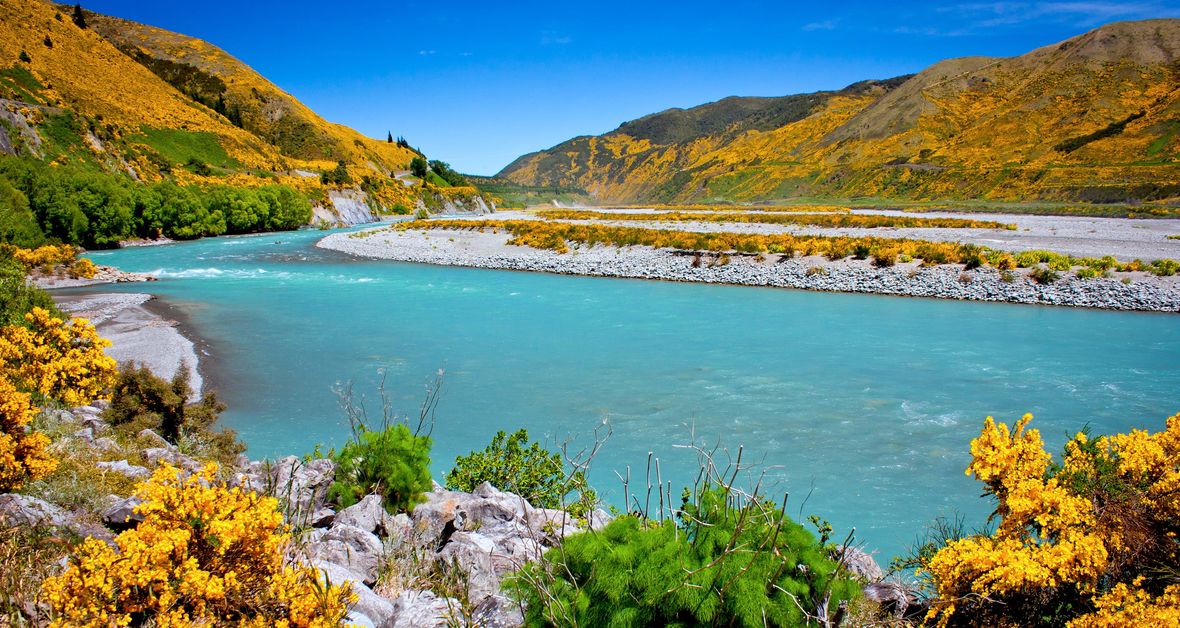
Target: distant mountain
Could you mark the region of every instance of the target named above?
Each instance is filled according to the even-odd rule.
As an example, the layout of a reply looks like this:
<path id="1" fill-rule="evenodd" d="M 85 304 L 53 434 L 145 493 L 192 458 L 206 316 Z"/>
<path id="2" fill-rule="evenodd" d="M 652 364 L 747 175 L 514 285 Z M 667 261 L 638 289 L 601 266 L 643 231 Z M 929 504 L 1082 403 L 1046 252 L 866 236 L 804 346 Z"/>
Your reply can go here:
<path id="1" fill-rule="evenodd" d="M 149 26 L 85 11 L 81 25 L 74 20 L 72 5 L 58 5 L 40 0 L 3 0 L 0 4 L 0 153 L 129 174 L 145 182 L 171 178 L 182 185 L 212 183 L 252 186 L 282 181 L 325 203 L 374 206 L 408 212 L 422 195 L 434 196 L 436 184 L 422 185 L 404 173 L 417 153 L 406 144 L 367 137 L 347 127 L 328 122 L 242 62 L 208 42 Z M 355 188 L 343 202 L 331 188 Z"/>
<path id="2" fill-rule="evenodd" d="M 1114 23 L 1063 42 L 1010 58 L 972 57 L 942 61 L 917 74 L 883 81 L 861 81 L 842 90 L 771 98 L 729 98 L 690 109 L 672 109 L 628 122 L 605 135 L 577 137 L 546 150 L 521 156 L 496 176 L 524 185 L 583 188 L 601 201 L 662 202 L 784 199 L 813 196 L 840 197 L 1050 199 L 1108 202 L 1180 197 L 1180 19 Z"/>

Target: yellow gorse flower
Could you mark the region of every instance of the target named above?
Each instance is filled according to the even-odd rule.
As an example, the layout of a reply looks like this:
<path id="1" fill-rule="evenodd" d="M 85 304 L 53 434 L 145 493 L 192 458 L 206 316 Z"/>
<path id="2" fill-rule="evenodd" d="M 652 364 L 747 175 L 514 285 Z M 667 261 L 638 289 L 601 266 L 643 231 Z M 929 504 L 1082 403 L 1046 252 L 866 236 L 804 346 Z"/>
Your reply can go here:
<path id="1" fill-rule="evenodd" d="M 141 484 L 136 494 L 146 502 L 135 509 L 144 521 L 116 538 L 117 549 L 91 538 L 84 542 L 63 576 L 47 579 L 42 591 L 54 611 L 53 627 L 127 625 L 135 618 L 150 618 L 158 626 L 216 625 L 325 627 L 341 625 L 355 596 L 348 587 L 321 582 L 317 569 L 284 565 L 283 552 L 288 540 L 275 499 L 218 482 L 216 464 L 211 464 L 189 477 L 169 465 L 162 465 L 147 483 Z"/>
<path id="2" fill-rule="evenodd" d="M 992 536 L 974 536 L 951 542 L 937 552 L 926 567 L 938 590 L 929 615 L 944 627 L 966 599 L 987 601 L 1037 597 L 1038 593 L 1065 587 L 1091 600 L 1096 611 L 1075 619 L 1071 626 L 1119 626 L 1151 621 L 1175 624 L 1180 617 L 1180 587 L 1168 587 L 1162 596 L 1153 596 L 1140 588 L 1142 581 L 1110 583 L 1134 569 L 1129 568 L 1152 539 L 1145 536 L 1172 525 L 1180 513 L 1180 414 L 1169 418 L 1165 431 L 1155 434 L 1140 430 L 1092 441 L 1080 433 L 1065 446 L 1066 453 L 1059 470 L 1052 470 L 1038 430 L 1026 428 L 1033 417 L 1027 414 L 1011 428 L 988 417 L 980 435 L 971 442 L 972 461 L 965 471 L 985 484 L 986 492 L 996 498 L 999 524 Z M 1086 485 L 1099 475 L 1099 469 L 1120 486 L 1117 495 L 1096 497 Z M 1174 536 L 1154 547 L 1172 562 L 1178 557 Z M 1112 587 L 1103 595 L 1099 587 Z"/>
<path id="3" fill-rule="evenodd" d="M 67 323 L 41 308 L 34 308 L 24 316 L 28 327 L 13 325 L 0 329 L 0 366 L 18 388 L 36 392 L 71 405 L 80 405 L 101 397 L 114 382 L 117 372 L 116 360 L 105 355 L 104 350 L 111 342 L 100 337 L 95 329 L 86 319 L 76 318 Z"/>

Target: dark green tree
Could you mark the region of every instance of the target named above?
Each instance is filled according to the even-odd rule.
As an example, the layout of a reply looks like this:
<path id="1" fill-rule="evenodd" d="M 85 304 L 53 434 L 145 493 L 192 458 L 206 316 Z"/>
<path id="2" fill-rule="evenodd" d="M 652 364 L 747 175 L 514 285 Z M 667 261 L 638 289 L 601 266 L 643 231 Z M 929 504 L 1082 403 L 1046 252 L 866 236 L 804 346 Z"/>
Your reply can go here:
<path id="1" fill-rule="evenodd" d="M 26 51 L 22 49 L 18 57 L 19 61 L 26 63 L 31 63 L 32 59 L 31 58 Z"/>
<path id="2" fill-rule="evenodd" d="M 412 174 L 417 177 L 422 178 L 426 176 L 428 169 L 428 163 L 423 157 L 415 157 L 411 160 L 409 168 Z"/>
<path id="3" fill-rule="evenodd" d="M 79 28 L 86 29 L 87 25 L 84 11 L 80 5 L 81 4 L 75 4 L 72 15 L 72 20 Z"/>
<path id="4" fill-rule="evenodd" d="M 387 132 L 387 143 L 393 143 L 394 141 L 393 137 L 391 132 Z"/>
<path id="5" fill-rule="evenodd" d="M 50 37 L 47 34 L 43 40 L 43 44 L 47 47 L 52 49 L 54 45 Z"/>

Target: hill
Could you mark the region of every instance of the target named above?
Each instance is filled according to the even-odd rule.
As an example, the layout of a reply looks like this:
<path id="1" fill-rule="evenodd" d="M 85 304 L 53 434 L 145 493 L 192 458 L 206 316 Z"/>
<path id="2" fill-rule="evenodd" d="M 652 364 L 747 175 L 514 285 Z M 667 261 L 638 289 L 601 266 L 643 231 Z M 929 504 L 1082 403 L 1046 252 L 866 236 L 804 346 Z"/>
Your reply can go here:
<path id="1" fill-rule="evenodd" d="M 549 149 L 519 157 L 496 176 L 524 185 L 583 188 L 602 202 L 744 201 L 822 196 L 847 198 L 865 196 L 904 199 L 1039 199 L 1106 202 L 1167 199 L 1180 194 L 1180 19 L 1112 23 L 1074 38 L 1012 58 L 972 57 L 942 61 L 917 74 L 884 81 L 864 81 L 841 90 L 772 98 L 731 98 L 689 109 L 672 109 L 628 122 L 608 134 L 574 138 Z"/>
<path id="2" fill-rule="evenodd" d="M 0 3 L 0 153 L 73 169 L 126 176 L 143 183 L 167 181 L 190 187 L 222 185 L 250 188 L 282 184 L 300 191 L 316 205 L 317 220 L 364 220 L 371 212 L 410 212 L 420 200 L 435 201 L 447 184 L 421 182 L 403 175 L 418 154 L 405 143 L 369 138 L 345 126 L 330 123 L 240 61 L 209 42 L 85 10 L 80 20 L 74 19 L 72 7 L 36 0 L 5 0 Z M 444 191 L 449 197 L 479 194 L 472 189 Z"/>

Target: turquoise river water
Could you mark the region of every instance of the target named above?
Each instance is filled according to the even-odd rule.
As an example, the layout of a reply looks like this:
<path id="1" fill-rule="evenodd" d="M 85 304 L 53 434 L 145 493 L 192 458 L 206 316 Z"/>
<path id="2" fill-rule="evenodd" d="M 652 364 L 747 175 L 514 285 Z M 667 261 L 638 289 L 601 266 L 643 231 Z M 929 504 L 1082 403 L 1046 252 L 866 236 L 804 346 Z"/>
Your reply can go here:
<path id="1" fill-rule="evenodd" d="M 963 471 L 969 460 L 968 445 L 988 414 L 1010 421 L 1030 411 L 1053 451 L 1087 423 L 1096 432 L 1162 428 L 1165 418 L 1180 408 L 1180 316 L 549 275 L 361 260 L 313 248 L 323 232 L 303 232 L 200 240 L 168 246 L 92 253 L 94 261 L 133 271 L 156 271 L 162 281 L 103 288 L 154 293 L 180 310 L 211 353 L 203 362 L 228 409 L 222 420 L 242 435 L 253 457 L 304 454 L 316 445 L 339 446 L 349 435 L 332 386 L 350 380 L 375 409 L 378 371 L 384 369 L 398 411 L 413 415 L 436 371 L 446 370 L 434 434 L 433 469 L 439 480 L 457 455 L 484 446 L 497 431 L 524 427 L 548 444 L 571 437 L 580 445 L 591 442 L 595 427 L 608 419 L 614 434 L 594 462 L 591 477 L 607 501 L 621 507 L 620 472 L 642 477 L 649 450 L 662 459 L 663 477 L 681 488 L 696 477 L 696 461 L 681 445 L 695 435 L 761 462 L 774 492 L 789 491 L 792 515 L 821 514 L 843 534 L 855 525 L 857 537 L 884 562 L 907 547 L 927 522 L 940 515 L 964 514 L 971 525 L 983 525 L 991 506 Z"/>

